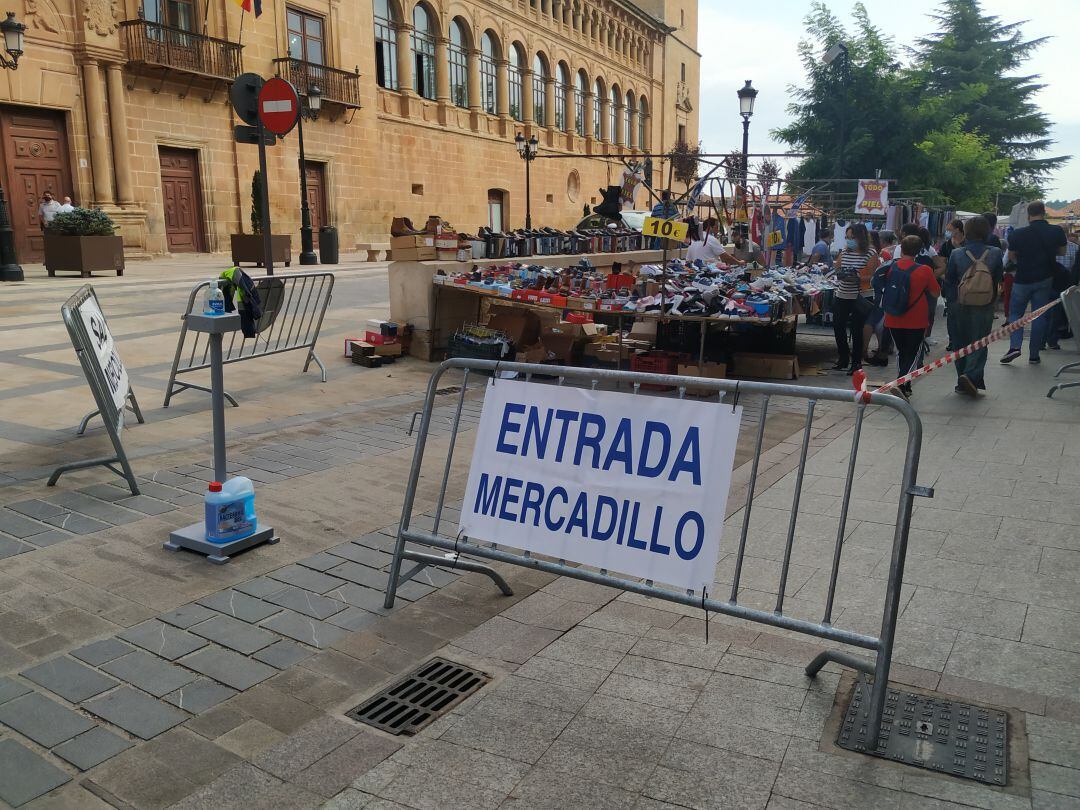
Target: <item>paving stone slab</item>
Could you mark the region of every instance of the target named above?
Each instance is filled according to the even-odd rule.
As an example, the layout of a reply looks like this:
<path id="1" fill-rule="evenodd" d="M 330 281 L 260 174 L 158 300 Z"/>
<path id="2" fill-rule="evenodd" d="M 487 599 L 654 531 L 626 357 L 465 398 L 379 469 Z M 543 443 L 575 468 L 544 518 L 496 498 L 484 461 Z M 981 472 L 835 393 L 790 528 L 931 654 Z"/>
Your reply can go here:
<path id="1" fill-rule="evenodd" d="M 316 554 L 298 561 L 298 564 L 319 572 L 324 572 L 338 565 L 342 562 L 340 558 L 326 552 L 320 552 Z"/>
<path id="2" fill-rule="evenodd" d="M 146 515 L 160 515 L 175 510 L 177 506 L 171 503 L 151 497 L 145 494 L 141 494 L 136 496 L 130 496 L 114 501 L 118 505 Z"/>
<path id="3" fill-rule="evenodd" d="M 345 603 L 336 599 L 320 595 L 298 587 L 291 586 L 278 593 L 266 597 L 266 601 L 290 609 L 319 620 L 325 619 L 345 609 Z"/>
<path id="4" fill-rule="evenodd" d="M 24 538 L 47 531 L 49 527 L 40 522 L 31 519 L 5 508 L 0 510 L 0 531 L 19 539 Z M 56 514 L 47 517 L 55 518 Z"/>
<path id="5" fill-rule="evenodd" d="M 94 727 L 94 723 L 88 719 L 35 692 L 34 691 L 0 705 L 0 721 L 46 748 L 50 748 Z"/>
<path id="6" fill-rule="evenodd" d="M 191 632 L 235 651 L 249 655 L 268 646 L 278 640 L 275 635 L 245 622 L 216 613 L 213 617 L 199 624 L 190 627 Z"/>
<path id="7" fill-rule="evenodd" d="M 7 509 L 13 510 L 27 517 L 41 520 L 70 512 L 70 510 L 53 503 L 38 499 L 32 499 L 7 505 Z M 2 511 L 0 512 L 0 530 L 4 527 Z"/>
<path id="8" fill-rule="evenodd" d="M 240 691 L 247 689 L 276 674 L 275 669 L 263 663 L 222 648 L 209 647 L 183 660 L 184 665 L 208 677 Z"/>
<path id="9" fill-rule="evenodd" d="M 258 660 L 280 669 L 285 669 L 302 661 L 313 655 L 313 650 L 289 640 L 281 640 L 255 653 L 253 657 Z"/>
<path id="10" fill-rule="evenodd" d="M 114 659 L 132 652 L 134 648 L 115 638 L 109 638 L 89 644 L 73 651 L 71 655 L 91 665 L 98 666 Z"/>
<path id="11" fill-rule="evenodd" d="M 375 622 L 378 618 L 377 614 L 355 607 L 349 607 L 344 610 L 328 618 L 327 622 L 351 632 L 355 632 Z"/>
<path id="12" fill-rule="evenodd" d="M 247 593 L 243 592 L 239 588 L 222 591 L 199 600 L 200 604 L 226 615 L 251 623 L 258 622 L 280 611 L 279 607 Z M 274 584 L 268 596 L 289 586 L 273 580 L 265 580 Z"/>
<path id="13" fill-rule="evenodd" d="M 173 660 L 202 648 L 208 644 L 205 640 L 185 631 L 173 627 L 155 619 L 139 624 L 120 633 L 119 637 L 168 660 Z"/>
<path id="14" fill-rule="evenodd" d="M 81 770 L 85 771 L 113 757 L 132 746 L 131 742 L 102 727 L 96 727 L 56 747 L 53 752 Z"/>
<path id="15" fill-rule="evenodd" d="M 356 543 L 348 542 L 328 549 L 326 553 L 357 563 L 378 569 L 392 562 L 392 554 L 385 551 Z"/>
<path id="16" fill-rule="evenodd" d="M 324 622 L 287 610 L 262 623 L 262 626 L 293 639 L 320 649 L 325 649 L 346 635 L 347 631 Z"/>
<path id="17" fill-rule="evenodd" d="M 25 542 L 30 543 L 34 546 L 41 548 L 47 547 L 70 539 L 74 536 L 70 533 L 59 529 L 52 528 L 42 533 L 33 535 L 26 538 Z"/>
<path id="18" fill-rule="evenodd" d="M 189 603 L 167 613 L 157 616 L 160 620 L 182 629 L 188 629 L 193 625 L 203 622 L 219 614 L 197 603 Z"/>
<path id="19" fill-rule="evenodd" d="M 274 579 L 317 594 L 323 594 L 343 584 L 344 580 L 293 564 L 269 573 L 268 576 Z"/>
<path id="20" fill-rule="evenodd" d="M 329 570 L 329 574 L 339 577 L 353 583 L 376 589 L 385 588 L 388 577 L 386 573 L 356 562 L 347 561 Z"/>
<path id="21" fill-rule="evenodd" d="M 112 484 L 100 483 L 78 489 L 78 492 L 91 497 L 107 502 L 114 503 L 122 499 L 132 497 L 130 491 L 126 486 L 123 487 Z"/>
<path id="22" fill-rule="evenodd" d="M 15 698 L 28 693 L 33 690 L 23 684 L 11 678 L 5 677 L 0 677 L 0 705 Z"/>
<path id="23" fill-rule="evenodd" d="M 189 505 L 202 499 L 192 493 L 147 480 L 139 480 L 139 489 L 143 494 L 180 506 Z"/>
<path id="24" fill-rule="evenodd" d="M 88 711 L 142 739 L 150 739 L 187 720 L 189 715 L 181 710 L 165 704 L 137 690 L 125 686 L 103 696 L 94 699 L 83 705 Z"/>
<path id="25" fill-rule="evenodd" d="M 0 799 L 14 807 L 18 807 L 70 781 L 70 776 L 41 757 L 13 740 L 0 740 Z"/>
<path id="26" fill-rule="evenodd" d="M 157 697 L 161 697 L 194 681 L 196 676 L 182 668 L 142 651 L 137 650 L 101 665 L 101 669 Z"/>
<path id="27" fill-rule="evenodd" d="M 114 525 L 124 525 L 142 519 L 142 514 L 125 509 L 78 492 L 63 492 L 46 499 L 50 502 L 66 508 L 72 511 Z"/>
<path id="28" fill-rule="evenodd" d="M 94 533 L 109 528 L 111 524 L 74 512 L 59 515 L 44 519 L 44 522 L 77 535 L 84 535 Z"/>
<path id="29" fill-rule="evenodd" d="M 163 697 L 164 700 L 186 711 L 199 714 L 236 695 L 237 691 L 211 680 L 201 678 Z"/>
<path id="30" fill-rule="evenodd" d="M 34 546 L 22 541 L 6 536 L 0 535 L 0 559 L 15 556 L 32 550 Z"/>
<path id="31" fill-rule="evenodd" d="M 116 686 L 118 682 L 103 675 L 70 658 L 62 656 L 44 662 L 21 673 L 24 677 L 73 703 L 81 702 Z"/>
<path id="32" fill-rule="evenodd" d="M 327 596 L 343 601 L 349 606 L 359 608 L 369 612 L 385 615 L 389 612 L 382 607 L 385 596 L 383 590 L 363 586 L 352 583 L 348 583 L 343 586 L 332 591 Z"/>

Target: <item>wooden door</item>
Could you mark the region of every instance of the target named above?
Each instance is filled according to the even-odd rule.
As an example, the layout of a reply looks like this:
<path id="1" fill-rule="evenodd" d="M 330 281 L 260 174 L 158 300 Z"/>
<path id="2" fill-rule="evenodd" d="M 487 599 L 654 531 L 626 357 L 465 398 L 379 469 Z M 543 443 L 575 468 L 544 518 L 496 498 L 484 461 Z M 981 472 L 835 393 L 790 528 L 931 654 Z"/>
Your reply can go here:
<path id="1" fill-rule="evenodd" d="M 78 199 L 72 184 L 66 136 L 66 127 L 63 113 L 39 109 L 3 106 L 0 110 L 4 165 L 4 186 L 11 216 L 18 259 L 22 262 L 40 262 L 43 258 L 43 235 L 38 214 L 42 194 L 48 190 L 60 202 L 69 195 L 78 203 L 89 204 Z"/>
<path id="2" fill-rule="evenodd" d="M 159 147 L 159 154 L 165 224 L 168 250 L 173 253 L 202 252 L 205 248 L 198 165 L 198 156 L 196 151 Z"/>
<path id="3" fill-rule="evenodd" d="M 308 202 L 312 229 L 317 233 L 320 227 L 328 224 L 328 202 L 326 192 L 325 164 L 307 161 L 305 166 Z"/>

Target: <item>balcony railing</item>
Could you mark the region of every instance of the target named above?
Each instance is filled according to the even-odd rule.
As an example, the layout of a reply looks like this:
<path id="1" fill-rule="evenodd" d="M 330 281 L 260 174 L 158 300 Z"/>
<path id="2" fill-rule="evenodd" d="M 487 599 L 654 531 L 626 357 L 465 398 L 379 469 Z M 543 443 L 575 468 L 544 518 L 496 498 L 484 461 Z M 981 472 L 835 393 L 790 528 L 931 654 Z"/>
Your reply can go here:
<path id="1" fill-rule="evenodd" d="M 225 40 L 142 19 L 121 22 L 124 45 L 129 64 L 149 65 L 210 78 L 231 81 L 241 73 L 241 45 Z"/>
<path id="2" fill-rule="evenodd" d="M 360 100 L 359 69 L 351 72 L 288 57 L 274 60 L 280 75 L 294 86 L 301 97 L 305 96 L 310 86 L 317 85 L 321 92 L 323 102 L 332 102 L 347 108 L 360 109 Z"/>

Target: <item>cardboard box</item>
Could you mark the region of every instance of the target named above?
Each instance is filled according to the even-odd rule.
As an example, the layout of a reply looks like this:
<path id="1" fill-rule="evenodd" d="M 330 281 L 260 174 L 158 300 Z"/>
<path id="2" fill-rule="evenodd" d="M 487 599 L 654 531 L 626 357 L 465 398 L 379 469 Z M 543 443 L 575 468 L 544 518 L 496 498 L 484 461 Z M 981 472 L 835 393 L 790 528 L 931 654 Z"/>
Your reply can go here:
<path id="1" fill-rule="evenodd" d="M 541 323 L 539 318 L 533 311 L 519 307 L 500 307 L 492 306 L 487 324 L 489 328 L 505 332 L 511 339 L 516 347 L 533 346 L 538 342 L 540 337 Z"/>
<path id="2" fill-rule="evenodd" d="M 540 344 L 536 344 L 525 349 L 518 351 L 514 361 L 521 363 L 531 363 L 538 364 L 546 362 L 548 358 L 548 353 L 546 348 Z"/>
<path id="3" fill-rule="evenodd" d="M 396 248 L 392 250 L 391 261 L 428 261 L 437 259 L 437 253 L 434 247 L 415 247 L 413 248 Z"/>
<path id="4" fill-rule="evenodd" d="M 456 248 L 457 247 L 444 249 L 442 248 L 436 248 L 436 259 L 442 261 L 458 261 L 458 252 Z"/>
<path id="5" fill-rule="evenodd" d="M 564 336 L 570 337 L 576 341 L 584 339 L 585 333 L 582 324 L 569 323 L 560 321 L 559 323 L 544 326 L 542 330 L 542 338 L 546 339 L 549 336 L 559 337 Z"/>
<path id="6" fill-rule="evenodd" d="M 365 332 L 364 341 L 372 345 L 381 345 L 395 343 L 397 342 L 397 336 L 392 336 L 384 335 L 378 332 L 369 331 Z"/>
<path id="7" fill-rule="evenodd" d="M 395 358 L 403 355 L 403 347 L 397 342 L 373 346 L 373 355 L 380 357 L 388 357 Z"/>
<path id="8" fill-rule="evenodd" d="M 779 379 L 788 380 L 797 379 L 799 373 L 798 360 L 795 355 L 781 355 L 750 353 L 736 353 L 733 358 L 734 371 L 737 376 L 768 379 Z"/>
<path id="9" fill-rule="evenodd" d="M 566 363 L 573 363 L 575 348 L 578 342 L 577 338 L 570 334 L 555 331 L 547 333 L 543 336 L 542 343 L 548 354 L 548 360 L 558 361 Z"/>
<path id="10" fill-rule="evenodd" d="M 398 334 L 398 324 L 394 322 L 380 319 L 369 319 L 366 323 L 366 331 L 388 336 L 394 336 Z"/>
<path id="11" fill-rule="evenodd" d="M 603 342 L 605 343 L 594 342 L 585 344 L 583 351 L 584 356 L 593 358 L 600 362 L 615 364 L 621 359 L 625 367 L 636 350 L 624 344 L 621 349 L 617 343 Z"/>
<path id="12" fill-rule="evenodd" d="M 635 321 L 631 329 L 629 334 L 631 338 L 647 340 L 651 342 L 655 342 L 657 331 L 657 320 L 649 318 Z"/>
<path id="13" fill-rule="evenodd" d="M 679 363 L 677 367 L 677 373 L 681 376 L 705 377 L 711 379 L 726 379 L 726 364 L 722 363 L 706 362 L 700 370 L 697 364 L 687 364 Z M 685 390 L 686 396 L 707 397 L 717 393 L 713 390 L 701 387 L 687 386 Z"/>
<path id="14" fill-rule="evenodd" d="M 390 245 L 392 250 L 431 247 L 435 247 L 434 236 L 427 234 L 391 237 Z"/>
<path id="15" fill-rule="evenodd" d="M 363 342 L 362 338 L 356 337 L 346 337 L 344 341 L 344 357 L 348 358 L 351 356 L 353 343 L 359 343 Z"/>
<path id="16" fill-rule="evenodd" d="M 586 337 L 592 338 L 600 336 L 606 336 L 608 333 L 608 328 L 606 324 L 598 324 L 594 322 L 581 324 L 583 333 Z"/>

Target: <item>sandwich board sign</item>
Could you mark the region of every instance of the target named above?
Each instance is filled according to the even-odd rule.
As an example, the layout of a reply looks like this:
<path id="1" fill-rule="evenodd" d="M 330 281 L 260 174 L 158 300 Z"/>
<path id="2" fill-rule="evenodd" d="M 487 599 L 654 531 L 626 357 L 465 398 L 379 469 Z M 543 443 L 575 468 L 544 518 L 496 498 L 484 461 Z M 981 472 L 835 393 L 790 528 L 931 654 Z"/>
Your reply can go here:
<path id="1" fill-rule="evenodd" d="M 741 408 L 718 407 L 714 404 L 500 379 L 487 388 L 460 520 L 460 532 L 469 537 L 691 590 L 712 589 L 741 419 Z"/>
<path id="2" fill-rule="evenodd" d="M 61 308 L 61 314 L 83 371 L 95 400 L 97 410 L 84 417 L 78 431 L 81 436 L 92 416 L 101 415 L 114 449 L 113 456 L 74 462 L 56 468 L 47 483 L 53 487 L 64 472 L 98 466 L 104 466 L 125 479 L 133 494 L 139 494 L 138 486 L 121 442 L 125 411 L 129 403 L 139 422 L 144 421 L 131 387 L 126 369 L 117 351 L 116 344 L 92 286 L 84 285 Z"/>

